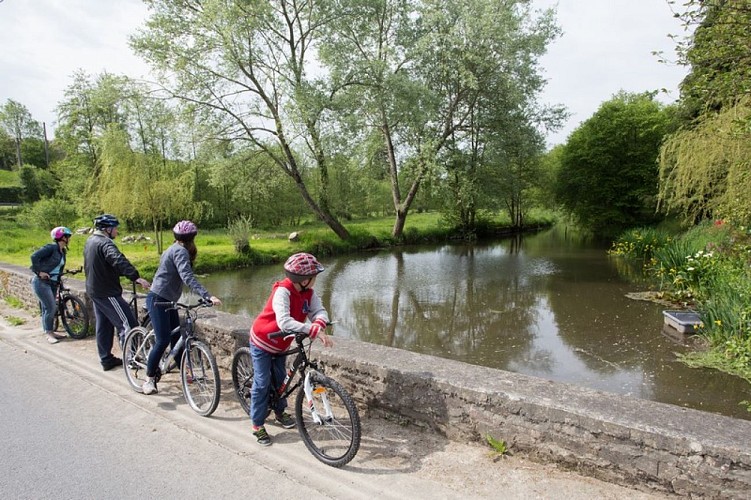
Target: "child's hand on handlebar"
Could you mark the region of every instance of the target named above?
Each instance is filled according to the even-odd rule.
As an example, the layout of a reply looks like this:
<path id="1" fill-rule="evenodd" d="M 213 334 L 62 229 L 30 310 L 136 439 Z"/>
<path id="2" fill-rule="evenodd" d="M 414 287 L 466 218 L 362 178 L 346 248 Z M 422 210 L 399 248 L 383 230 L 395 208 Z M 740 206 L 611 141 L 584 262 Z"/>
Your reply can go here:
<path id="1" fill-rule="evenodd" d="M 334 343 L 332 338 L 328 335 L 325 332 L 321 331 L 318 336 L 318 337 L 322 342 L 325 348 L 326 347 L 333 347 Z"/>

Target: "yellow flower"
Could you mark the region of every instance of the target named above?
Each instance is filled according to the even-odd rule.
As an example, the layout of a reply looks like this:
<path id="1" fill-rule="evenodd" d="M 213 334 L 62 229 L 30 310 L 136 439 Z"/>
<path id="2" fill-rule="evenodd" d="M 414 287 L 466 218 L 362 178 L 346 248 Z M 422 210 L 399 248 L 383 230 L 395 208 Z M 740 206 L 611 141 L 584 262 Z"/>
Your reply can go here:
<path id="1" fill-rule="evenodd" d="M 720 326 L 722 326 L 722 321 L 718 319 L 714 321 L 715 325 Z"/>

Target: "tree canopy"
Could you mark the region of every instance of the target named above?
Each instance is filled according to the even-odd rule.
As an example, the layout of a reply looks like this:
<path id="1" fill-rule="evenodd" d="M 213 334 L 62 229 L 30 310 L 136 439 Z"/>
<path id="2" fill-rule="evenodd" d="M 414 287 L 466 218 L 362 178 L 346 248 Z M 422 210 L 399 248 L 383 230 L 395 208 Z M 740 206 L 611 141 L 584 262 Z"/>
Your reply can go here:
<path id="1" fill-rule="evenodd" d="M 655 218 L 658 170 L 656 161 L 661 143 L 670 123 L 670 116 L 659 102 L 655 101 L 653 93 L 631 94 L 622 92 L 602 104 L 596 113 L 572 133 L 561 154 L 561 162 L 557 177 L 556 193 L 558 200 L 585 226 L 601 236 L 614 236 L 624 229 L 652 222 Z"/>

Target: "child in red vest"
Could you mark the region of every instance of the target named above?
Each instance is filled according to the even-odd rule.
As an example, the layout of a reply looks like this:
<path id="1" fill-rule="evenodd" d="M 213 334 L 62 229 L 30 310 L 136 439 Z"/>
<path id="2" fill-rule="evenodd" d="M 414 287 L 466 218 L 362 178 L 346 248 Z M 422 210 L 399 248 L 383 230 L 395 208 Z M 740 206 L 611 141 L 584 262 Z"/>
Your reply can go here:
<path id="1" fill-rule="evenodd" d="M 293 339 L 291 336 L 269 338 L 270 334 L 281 332 L 308 332 L 311 339 L 320 338 L 325 347 L 331 347 L 334 341 L 324 332 L 329 320 L 328 315 L 319 297 L 313 289 L 317 275 L 325 270 L 312 254 L 298 253 L 291 256 L 284 264 L 286 278 L 273 285 L 271 294 L 263 310 L 255 320 L 250 330 L 250 348 L 254 372 L 251 393 L 251 409 L 250 414 L 253 430 L 259 444 L 266 446 L 271 444 L 270 438 L 264 427 L 268 409 L 269 391 L 279 389 L 273 386 L 271 374 L 274 371 L 274 379 L 279 384 L 283 381 L 286 373 L 284 356 L 276 356 L 288 350 Z M 295 428 L 296 422 L 285 410 L 288 402 L 283 398 L 274 410 L 276 421 L 286 429 Z M 309 319 L 312 323 L 305 323 Z"/>

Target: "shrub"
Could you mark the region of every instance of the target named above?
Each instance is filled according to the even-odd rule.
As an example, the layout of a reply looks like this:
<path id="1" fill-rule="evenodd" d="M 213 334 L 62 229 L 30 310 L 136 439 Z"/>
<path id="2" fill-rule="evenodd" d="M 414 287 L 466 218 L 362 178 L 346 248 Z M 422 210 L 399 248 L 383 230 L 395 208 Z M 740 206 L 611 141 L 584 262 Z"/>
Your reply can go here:
<path id="1" fill-rule="evenodd" d="M 252 233 L 253 224 L 252 217 L 248 216 L 241 216 L 229 223 L 228 228 L 228 232 L 233 243 L 236 252 L 243 254 L 249 253 L 251 249 L 249 241 Z"/>
<path id="2" fill-rule="evenodd" d="M 66 226 L 72 226 L 75 222 L 77 218 L 75 210 L 71 204 L 67 201 L 55 198 L 46 198 L 24 208 L 19 215 L 18 219 L 20 223 L 30 227 L 46 229 L 61 225 Z"/>

